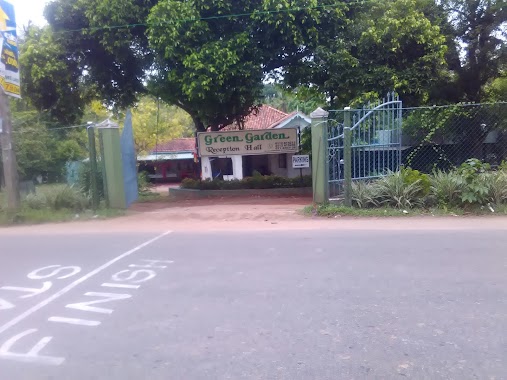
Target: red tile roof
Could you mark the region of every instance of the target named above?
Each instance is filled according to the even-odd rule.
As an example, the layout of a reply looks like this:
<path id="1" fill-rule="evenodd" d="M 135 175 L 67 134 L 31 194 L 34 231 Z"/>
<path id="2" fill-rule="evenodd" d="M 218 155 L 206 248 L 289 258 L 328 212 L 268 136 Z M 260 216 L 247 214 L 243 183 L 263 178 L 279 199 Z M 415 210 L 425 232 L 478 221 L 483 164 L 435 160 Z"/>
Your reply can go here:
<path id="1" fill-rule="evenodd" d="M 263 105 L 258 108 L 257 112 L 253 112 L 244 120 L 244 129 L 251 130 L 257 130 L 274 128 L 275 127 L 282 122 L 294 116 L 298 112 L 292 112 L 290 115 L 267 105 Z M 158 144 L 157 147 L 152 150 L 152 154 L 159 153 L 163 153 L 187 151 L 195 151 L 195 138 L 179 138 L 163 143 Z M 225 131 L 239 130 L 240 129 L 237 123 L 235 123 L 221 129 Z"/>
<path id="2" fill-rule="evenodd" d="M 288 114 L 267 105 L 263 105 L 258 108 L 257 113 L 256 111 L 252 112 L 249 116 L 247 116 L 244 122 L 244 129 L 252 130 L 267 129 L 271 128 L 275 126 L 281 122 L 281 121 L 289 116 Z M 236 130 L 240 129 L 237 123 L 232 124 L 221 129 L 225 131 Z"/>
<path id="3" fill-rule="evenodd" d="M 152 151 L 154 153 L 156 152 L 161 153 L 165 152 L 167 153 L 174 152 L 189 151 L 191 152 L 195 151 L 195 138 L 179 138 L 177 139 L 171 140 L 163 143 L 159 143 Z"/>

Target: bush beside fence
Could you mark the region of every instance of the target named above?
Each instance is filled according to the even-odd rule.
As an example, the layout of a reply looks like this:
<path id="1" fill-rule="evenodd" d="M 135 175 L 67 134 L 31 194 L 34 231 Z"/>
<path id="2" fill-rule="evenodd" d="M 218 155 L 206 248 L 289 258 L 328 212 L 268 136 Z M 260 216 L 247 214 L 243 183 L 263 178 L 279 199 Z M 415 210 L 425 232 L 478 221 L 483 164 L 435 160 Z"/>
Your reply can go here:
<path id="1" fill-rule="evenodd" d="M 288 188 L 295 188 L 312 187 L 312 181 L 311 176 L 306 176 L 294 178 L 289 178 L 273 175 L 271 176 L 259 176 L 247 177 L 241 180 L 224 181 L 222 180 L 206 180 L 204 181 L 191 179 L 187 178 L 182 181 L 181 188 L 199 190 L 230 190 L 253 189 L 265 189 Z"/>
<path id="2" fill-rule="evenodd" d="M 507 204 L 507 163 L 502 163 L 496 170 L 492 170 L 490 165 L 477 159 L 469 159 L 458 168 L 447 172 L 437 170 L 430 174 L 424 174 L 409 168 L 404 168 L 397 172 L 391 172 L 386 176 L 370 182 L 360 181 L 354 182 L 352 186 L 352 201 L 354 206 L 360 208 L 371 208 L 387 206 L 399 208 L 430 207 L 448 207 L 471 208 L 479 206 L 492 208 L 496 205 Z"/>

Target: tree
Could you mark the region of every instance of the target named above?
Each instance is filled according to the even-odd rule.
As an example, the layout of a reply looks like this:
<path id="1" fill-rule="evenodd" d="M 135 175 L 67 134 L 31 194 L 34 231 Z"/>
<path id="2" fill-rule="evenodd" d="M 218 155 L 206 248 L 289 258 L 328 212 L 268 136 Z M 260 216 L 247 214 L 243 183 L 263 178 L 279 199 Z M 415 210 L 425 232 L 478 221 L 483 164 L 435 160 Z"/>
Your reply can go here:
<path id="1" fill-rule="evenodd" d="M 158 2 L 155 0 L 54 0 L 45 7 L 45 16 L 59 44 L 65 51 L 65 58 L 73 67 L 73 72 L 78 75 L 82 84 L 93 95 L 109 106 L 114 106 L 120 109 L 132 105 L 135 101 L 138 95 L 145 92 L 146 71 L 151 67 L 153 60 L 146 36 L 146 18 L 152 6 Z"/>
<path id="2" fill-rule="evenodd" d="M 414 105 L 427 99 L 430 90 L 444 64 L 446 50 L 445 37 L 441 34 L 439 26 L 432 23 L 416 0 L 389 0 L 391 1 L 369 3 L 363 8 L 351 5 L 344 11 L 347 18 L 346 24 L 340 21 L 340 14 L 329 18 L 319 26 L 319 39 L 313 49 L 314 53 L 312 57 L 293 67 L 289 67 L 286 78 L 289 85 L 296 86 L 315 86 L 327 95 L 333 108 L 339 105 L 347 105 L 356 98 L 360 97 L 366 93 L 373 93 L 377 98 L 391 90 L 397 91 L 407 104 Z"/>
<path id="3" fill-rule="evenodd" d="M 79 74 L 82 82 L 98 94 L 100 99 L 119 108 L 133 105 L 138 95 L 146 92 L 145 83 L 149 72 L 150 80 L 149 92 L 168 103 L 179 106 L 190 114 L 198 130 L 205 130 L 208 126 L 216 130 L 234 121 L 240 121 L 254 109 L 261 97 L 263 76 L 268 73 L 306 55 L 306 42 L 314 37 L 320 13 L 317 0 L 129 0 L 56 0 L 48 4 L 45 15 L 66 52 L 66 59 L 77 67 L 74 72 Z"/>
<path id="4" fill-rule="evenodd" d="M 507 102 L 507 75 L 503 75 L 493 80 L 485 89 L 485 96 L 488 101 L 494 101 L 494 102 L 498 101 Z"/>
<path id="5" fill-rule="evenodd" d="M 282 111 L 288 113 L 298 110 L 308 115 L 316 109 L 316 108 L 325 106 L 327 102 L 323 94 L 316 91 L 315 89 L 311 88 L 300 87 L 295 89 L 287 89 L 282 86 L 273 84 L 266 84 L 263 89 L 264 103 Z"/>
<path id="6" fill-rule="evenodd" d="M 14 139 L 20 177 L 24 179 L 32 179 L 38 175 L 42 175 L 51 180 L 61 180 L 63 175 L 66 162 L 80 160 L 87 156 L 86 144 L 87 138 L 84 128 L 61 129 L 62 125 L 48 112 L 41 113 L 35 109 L 24 100 L 11 100 Z"/>
<path id="7" fill-rule="evenodd" d="M 48 27 L 40 27 L 29 24 L 20 43 L 20 58 L 22 94 L 30 100 L 35 109 L 41 112 L 48 112 L 55 119 L 64 124 L 70 125 L 78 121 L 82 114 L 85 100 L 82 94 L 77 65 L 67 59 L 67 53 Z"/>
<path id="8" fill-rule="evenodd" d="M 170 106 L 151 97 L 146 96 L 141 98 L 133 110 L 133 126 L 136 149 L 138 153 L 146 153 L 158 143 L 164 142 L 175 138 L 190 137 L 193 135 L 193 127 L 192 120 L 186 112 L 174 106 Z"/>
<path id="9" fill-rule="evenodd" d="M 299 57 L 304 49 L 304 44 L 315 31 L 317 12 L 311 10 L 291 11 L 298 6 L 317 6 L 316 0 L 305 1 L 241 0 L 228 1 L 218 0 L 197 0 L 192 2 L 177 0 L 162 0 L 153 8 L 148 19 L 151 26 L 149 32 L 150 45 L 155 52 L 157 73 L 152 79 L 153 91 L 170 104 L 176 104 L 190 114 L 198 131 L 202 131 L 209 125 L 214 131 L 235 121 L 239 123 L 255 108 L 262 96 L 262 80 L 264 75 Z M 214 18 L 215 15 L 243 15 L 238 17 Z M 177 20 L 168 24 L 164 20 Z M 189 23 L 188 19 L 197 20 Z"/>
<path id="10" fill-rule="evenodd" d="M 484 96 L 484 86 L 499 76 L 503 65 L 505 66 L 507 59 L 507 44 L 505 38 L 505 29 L 507 21 L 507 1 L 503 0 L 443 0 L 442 2 L 450 18 L 458 48 L 461 52 L 462 59 L 461 64 L 456 67 L 457 79 L 457 85 L 463 96 L 463 100 L 476 102 L 481 101 Z"/>

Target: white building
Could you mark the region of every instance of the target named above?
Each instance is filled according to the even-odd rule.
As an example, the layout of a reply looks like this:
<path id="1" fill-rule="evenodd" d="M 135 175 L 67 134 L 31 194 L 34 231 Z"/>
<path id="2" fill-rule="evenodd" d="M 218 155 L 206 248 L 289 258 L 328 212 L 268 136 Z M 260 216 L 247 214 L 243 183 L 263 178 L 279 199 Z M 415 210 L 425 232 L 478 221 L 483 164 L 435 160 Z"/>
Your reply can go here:
<path id="1" fill-rule="evenodd" d="M 292 178 L 300 176 L 300 169 L 292 169 L 292 153 L 285 153 L 283 154 L 245 155 L 230 155 L 215 157 L 201 157 L 201 175 L 202 179 L 208 179 L 219 178 L 227 180 L 236 179 L 242 179 L 253 175 L 255 171 L 263 175 L 277 175 Z M 262 105 L 257 112 L 253 113 L 246 118 L 244 125 L 244 130 L 269 130 L 289 128 L 298 128 L 302 133 L 304 129 L 309 127 L 311 123 L 310 118 L 301 112 L 295 112 L 288 114 L 267 105 Z M 226 127 L 221 131 L 232 131 L 241 129 L 236 123 Z M 311 175 L 311 168 L 304 168 L 302 174 L 305 175 Z"/>

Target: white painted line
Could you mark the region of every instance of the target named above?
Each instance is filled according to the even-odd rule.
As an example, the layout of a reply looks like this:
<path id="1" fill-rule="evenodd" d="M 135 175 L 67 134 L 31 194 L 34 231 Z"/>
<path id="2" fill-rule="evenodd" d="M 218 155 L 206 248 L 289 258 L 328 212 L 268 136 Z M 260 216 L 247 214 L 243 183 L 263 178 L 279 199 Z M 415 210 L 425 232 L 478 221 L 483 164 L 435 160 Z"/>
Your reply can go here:
<path id="1" fill-rule="evenodd" d="M 89 305 L 101 304 L 106 303 L 111 301 L 129 299 L 133 296 L 129 294 L 105 293 L 99 292 L 88 292 L 84 294 L 84 296 L 95 297 L 101 297 L 103 298 L 91 301 L 80 302 L 66 305 L 65 307 L 68 308 L 82 311 L 99 313 L 106 314 L 111 314 L 115 310 L 99 307 L 91 306 Z"/>
<path id="2" fill-rule="evenodd" d="M 108 283 L 104 283 L 100 286 L 105 287 L 115 288 L 132 289 L 138 289 L 140 286 L 141 285 L 123 284 Z"/>
<path id="3" fill-rule="evenodd" d="M 101 322 L 99 321 L 87 320 L 72 318 L 61 317 L 53 316 L 48 319 L 48 321 L 52 322 L 61 323 L 65 323 L 74 325 L 89 326 L 97 326 L 101 324 Z"/>
<path id="4" fill-rule="evenodd" d="M 167 231 L 144 243 L 120 255 L 78 279 L 45 300 L 34 306 L 18 316 L 14 318 L 0 327 L 0 334 L 22 321 L 37 311 L 46 306 L 79 285 L 115 263 L 125 258 L 160 239 L 172 233 L 172 231 Z"/>

